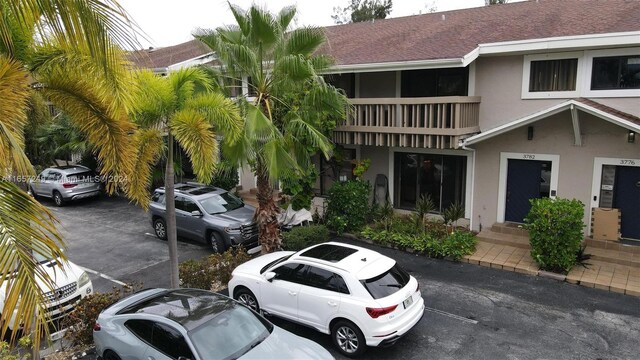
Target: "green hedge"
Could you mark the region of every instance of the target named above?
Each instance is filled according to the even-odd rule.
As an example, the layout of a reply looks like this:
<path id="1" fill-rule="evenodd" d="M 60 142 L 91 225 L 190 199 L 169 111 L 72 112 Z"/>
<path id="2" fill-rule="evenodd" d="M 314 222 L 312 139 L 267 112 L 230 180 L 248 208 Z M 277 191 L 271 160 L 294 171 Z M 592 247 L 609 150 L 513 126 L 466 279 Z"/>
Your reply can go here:
<path id="1" fill-rule="evenodd" d="M 327 202 L 326 223 L 329 228 L 339 233 L 346 232 L 356 232 L 361 230 L 364 226 L 370 213 L 369 199 L 371 192 L 371 186 L 368 182 L 357 180 L 351 180 L 347 181 L 334 183 L 329 192 Z"/>
<path id="2" fill-rule="evenodd" d="M 181 283 L 181 287 L 188 288 L 195 288 L 216 291 L 227 286 L 227 284 L 231 278 L 232 271 L 239 265 L 249 260 L 249 256 L 243 248 L 231 249 L 222 254 L 212 254 L 200 260 L 188 260 L 179 264 L 179 275 Z"/>
<path id="3" fill-rule="evenodd" d="M 541 269 L 555 272 L 564 273 L 568 272 L 577 262 L 576 254 L 580 251 L 581 242 L 584 240 L 583 227 L 584 204 L 578 200 L 541 198 L 543 199 L 531 199 L 532 208 L 525 219 L 525 227 L 529 233 L 531 248 L 531 255 Z"/>
<path id="4" fill-rule="evenodd" d="M 312 225 L 308 226 L 298 226 L 293 228 L 289 231 L 282 233 L 283 239 L 282 244 L 284 250 L 293 251 L 298 251 L 312 245 L 325 242 L 329 240 L 329 232 L 326 226 L 322 225 Z"/>
<path id="5" fill-rule="evenodd" d="M 364 237 L 382 245 L 390 245 L 406 249 L 410 249 L 434 258 L 449 258 L 455 261 L 459 261 L 463 256 L 472 254 L 475 250 L 477 240 L 474 234 L 468 231 L 462 230 L 457 230 L 450 234 L 438 230 L 434 232 L 428 231 L 422 233 L 416 234 L 382 230 L 367 227 L 361 233 Z"/>

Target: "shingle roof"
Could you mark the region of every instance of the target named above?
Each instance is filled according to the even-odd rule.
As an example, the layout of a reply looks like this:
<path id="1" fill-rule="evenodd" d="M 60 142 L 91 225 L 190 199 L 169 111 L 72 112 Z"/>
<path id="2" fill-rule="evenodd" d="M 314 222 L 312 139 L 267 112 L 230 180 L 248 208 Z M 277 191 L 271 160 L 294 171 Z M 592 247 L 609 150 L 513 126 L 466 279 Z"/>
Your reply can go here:
<path id="1" fill-rule="evenodd" d="M 321 51 L 332 55 L 338 65 L 364 64 L 406 61 L 460 58 L 474 50 L 479 44 L 556 37 L 623 32 L 640 31 L 640 1 L 617 0 L 537 0 L 434 13 L 360 23 L 326 27 L 328 42 Z"/>
<path id="2" fill-rule="evenodd" d="M 640 125 L 640 118 L 631 114 L 624 112 L 592 100 L 584 98 L 578 98 L 574 100 L 597 109 L 613 116 L 629 121 L 638 125 Z"/>
<path id="3" fill-rule="evenodd" d="M 209 48 L 201 42 L 195 39 L 190 41 L 176 45 L 161 48 L 140 50 L 130 53 L 129 58 L 137 67 L 152 68 L 163 68 L 205 55 L 211 52 Z"/>

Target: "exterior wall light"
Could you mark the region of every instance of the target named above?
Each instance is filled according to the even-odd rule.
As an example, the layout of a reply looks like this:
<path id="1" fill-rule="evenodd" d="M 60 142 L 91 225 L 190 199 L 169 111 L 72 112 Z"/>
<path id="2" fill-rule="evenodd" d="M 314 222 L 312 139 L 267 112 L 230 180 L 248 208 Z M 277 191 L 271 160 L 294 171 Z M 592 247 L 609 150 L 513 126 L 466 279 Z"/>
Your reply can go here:
<path id="1" fill-rule="evenodd" d="M 628 143 L 634 143 L 635 141 L 635 135 L 636 135 L 634 131 L 629 131 L 627 141 L 628 139 Z"/>
<path id="2" fill-rule="evenodd" d="M 527 131 L 527 140 L 532 140 L 534 135 L 534 130 L 533 126 L 528 126 Z"/>

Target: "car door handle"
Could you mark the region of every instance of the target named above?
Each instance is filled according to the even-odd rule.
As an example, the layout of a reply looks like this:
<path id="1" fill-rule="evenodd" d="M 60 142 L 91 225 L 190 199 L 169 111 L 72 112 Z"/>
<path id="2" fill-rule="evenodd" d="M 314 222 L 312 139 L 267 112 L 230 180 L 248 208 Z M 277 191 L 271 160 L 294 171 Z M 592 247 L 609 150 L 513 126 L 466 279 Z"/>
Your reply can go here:
<path id="1" fill-rule="evenodd" d="M 337 303 L 332 301 L 328 301 L 328 305 L 334 307 L 338 306 L 337 305 Z"/>
<path id="2" fill-rule="evenodd" d="M 288 295 L 295 296 L 297 295 L 297 292 L 291 291 L 287 292 L 290 294 Z"/>

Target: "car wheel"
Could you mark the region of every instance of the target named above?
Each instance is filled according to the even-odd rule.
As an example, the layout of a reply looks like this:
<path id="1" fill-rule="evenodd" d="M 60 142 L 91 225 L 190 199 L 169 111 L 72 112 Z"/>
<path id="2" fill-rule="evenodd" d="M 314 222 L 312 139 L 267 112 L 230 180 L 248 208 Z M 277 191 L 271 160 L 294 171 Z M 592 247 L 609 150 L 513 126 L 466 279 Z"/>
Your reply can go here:
<path id="1" fill-rule="evenodd" d="M 220 236 L 219 234 L 218 234 L 214 231 L 212 231 L 209 236 L 209 242 L 211 249 L 214 253 L 222 253 L 226 250 L 224 242 Z"/>
<path id="2" fill-rule="evenodd" d="M 30 186 L 29 189 L 30 192 L 33 198 L 37 200 L 38 198 L 38 196 L 33 187 L 34 186 Z"/>
<path id="3" fill-rule="evenodd" d="M 162 240 L 166 240 L 167 238 L 167 231 L 166 224 L 164 220 L 160 218 L 158 218 L 154 220 L 153 225 L 155 233 L 155 234 L 158 238 Z"/>
<path id="4" fill-rule="evenodd" d="M 58 191 L 54 191 L 53 194 L 53 198 L 55 205 L 59 207 L 64 206 L 64 200 L 62 196 Z"/>
<path id="5" fill-rule="evenodd" d="M 242 288 L 236 291 L 234 295 L 234 299 L 235 299 L 246 306 L 257 312 L 261 311 L 260 310 L 259 304 L 254 294 L 249 290 L 245 288 Z"/>
<path id="6" fill-rule="evenodd" d="M 121 360 L 121 359 L 115 352 L 108 350 L 106 350 L 103 355 L 103 360 Z"/>
<path id="7" fill-rule="evenodd" d="M 342 320 L 336 323 L 332 328 L 331 333 L 332 341 L 339 351 L 342 354 L 349 357 L 355 357 L 361 355 L 366 349 L 366 344 L 364 336 L 358 327 L 350 321 Z"/>

